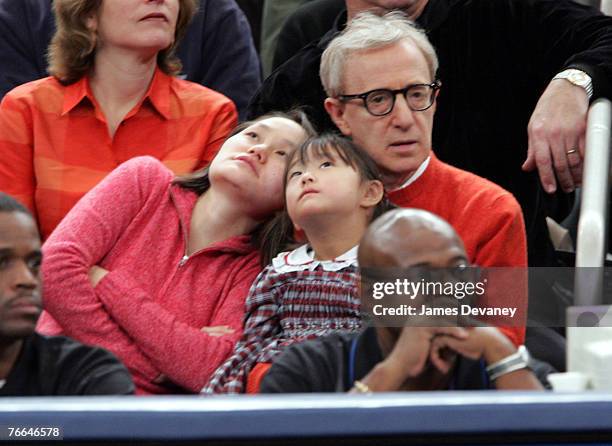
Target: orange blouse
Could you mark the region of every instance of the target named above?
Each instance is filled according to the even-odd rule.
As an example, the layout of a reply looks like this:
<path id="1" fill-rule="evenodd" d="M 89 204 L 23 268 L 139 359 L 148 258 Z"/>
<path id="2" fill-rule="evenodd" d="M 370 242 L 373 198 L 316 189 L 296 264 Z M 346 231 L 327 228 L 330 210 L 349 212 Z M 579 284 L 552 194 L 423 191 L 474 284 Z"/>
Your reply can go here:
<path id="1" fill-rule="evenodd" d="M 145 97 L 125 116 L 112 139 L 109 134 L 105 117 L 91 90 L 87 76 L 73 84 L 65 86 L 52 76 L 19 86 L 7 94 L 0 105 L 0 190 L 13 196 L 29 208 L 37 218 L 43 239 L 47 238 L 64 216 L 81 197 L 121 163 L 136 156 L 149 155 L 159 159 L 176 174 L 187 173 L 207 165 L 212 159 L 228 134 L 236 124 L 237 116 L 234 104 L 221 94 L 199 85 L 170 76 L 157 69 Z"/>

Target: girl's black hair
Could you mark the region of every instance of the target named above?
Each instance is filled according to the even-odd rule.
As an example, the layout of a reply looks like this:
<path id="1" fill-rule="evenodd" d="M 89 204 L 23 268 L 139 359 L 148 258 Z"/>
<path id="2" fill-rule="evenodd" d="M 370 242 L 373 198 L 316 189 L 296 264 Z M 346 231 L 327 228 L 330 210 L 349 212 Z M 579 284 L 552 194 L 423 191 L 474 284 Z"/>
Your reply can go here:
<path id="1" fill-rule="evenodd" d="M 376 164 L 368 153 L 350 139 L 334 133 L 325 133 L 318 136 L 314 136 L 306 140 L 287 160 L 284 178 L 284 191 L 286 189 L 290 167 L 297 162 L 305 164 L 313 157 L 320 157 L 327 158 L 338 157 L 360 175 L 362 181 L 378 180 L 382 182 L 382 176 Z M 294 236 L 294 227 L 285 208 L 261 231 L 261 244 L 262 260 L 266 266 L 279 253 L 294 248 L 298 244 Z M 375 206 L 371 217 L 372 221 L 389 210 L 395 208 L 389 201 L 385 194 L 380 202 Z"/>

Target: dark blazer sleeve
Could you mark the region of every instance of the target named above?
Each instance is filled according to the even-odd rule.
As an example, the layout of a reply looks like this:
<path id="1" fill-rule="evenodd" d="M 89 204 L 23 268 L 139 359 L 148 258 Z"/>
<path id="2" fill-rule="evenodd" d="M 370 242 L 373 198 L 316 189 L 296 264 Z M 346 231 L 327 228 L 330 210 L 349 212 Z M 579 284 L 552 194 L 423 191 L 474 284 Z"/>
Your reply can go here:
<path id="1" fill-rule="evenodd" d="M 504 21 L 503 17 L 513 18 L 518 26 L 514 31 L 526 38 L 527 47 L 523 50 L 533 55 L 532 63 L 537 70 L 549 80 L 558 72 L 566 68 L 580 68 L 592 77 L 594 86 L 593 99 L 600 97 L 612 97 L 612 18 L 591 7 L 582 5 L 572 0 L 506 0 L 505 11 L 497 11 L 494 15 Z M 483 7 L 493 7 L 504 3 L 479 0 Z"/>
<path id="2" fill-rule="evenodd" d="M 24 83 L 47 76 L 46 67 L 46 56 L 47 48 L 54 31 L 54 23 L 50 0 L 0 0 L 0 100 L 9 91 L 15 87 Z"/>

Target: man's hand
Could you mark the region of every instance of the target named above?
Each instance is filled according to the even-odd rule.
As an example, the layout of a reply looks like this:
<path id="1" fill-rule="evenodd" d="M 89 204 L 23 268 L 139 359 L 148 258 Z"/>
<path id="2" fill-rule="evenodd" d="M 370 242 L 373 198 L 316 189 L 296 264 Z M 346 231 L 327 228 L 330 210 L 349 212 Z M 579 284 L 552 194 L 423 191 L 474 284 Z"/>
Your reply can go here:
<path id="1" fill-rule="evenodd" d="M 514 353 L 516 349 L 510 340 L 495 327 L 477 327 L 467 329 L 469 335 L 461 339 L 446 335 L 440 335 L 435 337 L 432 342 L 432 346 L 430 358 L 433 365 L 443 373 L 447 373 L 452 365 L 445 361 L 441 354 L 446 350 L 449 349 L 461 355 L 474 360 L 484 358 L 486 363 L 489 365 L 498 361 Z"/>
<path id="2" fill-rule="evenodd" d="M 94 288 L 95 288 L 100 281 L 109 271 L 103 268 L 96 265 L 92 266 L 89 271 L 89 276 L 90 282 Z"/>
<path id="3" fill-rule="evenodd" d="M 556 189 L 555 172 L 563 191 L 570 192 L 582 183 L 583 160 L 585 151 L 585 139 L 587 116 L 589 103 L 587 95 L 584 89 L 563 79 L 558 79 L 551 81 L 539 100 L 528 124 L 528 151 L 527 158 L 522 167 L 523 171 L 531 171 L 537 167 L 540 179 L 546 193 L 554 193 Z"/>
<path id="4" fill-rule="evenodd" d="M 397 339 L 389 355 L 374 368 L 363 380 L 373 391 L 397 391 L 407 379 L 419 376 L 426 367 L 430 354 L 433 338 L 441 335 L 459 340 L 467 338 L 468 334 L 466 328 L 456 327 L 404 327 Z"/>
<path id="5" fill-rule="evenodd" d="M 235 330 L 229 326 L 225 325 L 221 326 L 207 326 L 202 328 L 201 331 L 211 336 L 216 337 L 232 334 L 236 331 Z"/>

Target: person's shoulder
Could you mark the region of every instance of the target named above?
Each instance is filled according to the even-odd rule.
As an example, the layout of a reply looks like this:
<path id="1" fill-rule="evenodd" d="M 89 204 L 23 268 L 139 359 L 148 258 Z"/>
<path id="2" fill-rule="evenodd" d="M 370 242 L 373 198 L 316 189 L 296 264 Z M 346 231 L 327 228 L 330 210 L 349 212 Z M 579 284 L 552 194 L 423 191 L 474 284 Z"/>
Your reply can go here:
<path id="1" fill-rule="evenodd" d="M 39 355 L 45 358 L 45 363 L 58 365 L 61 369 L 76 360 L 80 361 L 85 358 L 90 359 L 95 357 L 107 359 L 114 363 L 121 364 L 117 358 L 111 353 L 99 347 L 89 346 L 65 336 L 48 336 L 35 333 L 32 340 Z"/>
<path id="2" fill-rule="evenodd" d="M 49 336 L 35 333 L 31 340 L 36 349 L 57 360 L 61 359 L 76 352 L 78 353 L 88 351 L 95 347 L 90 347 L 65 336 Z"/>
<path id="3" fill-rule="evenodd" d="M 276 269 L 273 264 L 269 264 L 258 274 L 252 285 L 252 291 L 256 294 L 266 293 L 285 286 L 288 279 L 288 274 L 284 273 L 279 273 Z"/>
<path id="4" fill-rule="evenodd" d="M 334 333 L 329 335 L 295 344 L 286 349 L 273 363 L 269 371 L 262 381 L 261 393 L 291 393 L 314 392 L 332 392 L 345 390 L 338 387 L 344 381 L 344 365 L 346 361 L 349 345 L 357 334 Z"/>
<path id="5" fill-rule="evenodd" d="M 164 190 L 168 189 L 169 185 L 175 177 L 172 171 L 159 160 L 151 156 L 147 155 L 133 158 L 126 161 L 117 167 L 111 174 L 115 177 L 115 181 L 132 184 L 139 189 L 143 190 L 152 188 Z"/>
<path id="6" fill-rule="evenodd" d="M 520 211 L 520 206 L 514 196 L 508 191 L 499 185 L 487 179 L 468 171 L 452 166 L 441 161 L 437 160 L 437 176 L 438 184 L 443 184 L 447 188 L 455 191 L 465 197 L 470 201 L 478 204 L 479 207 L 496 206 L 500 210 Z"/>
<path id="7" fill-rule="evenodd" d="M 75 394 L 129 394 L 134 392 L 134 387 L 128 371 L 118 358 L 110 352 L 100 347 L 86 345 L 64 336 L 46 336 L 34 333 L 32 340 L 35 345 L 42 365 L 50 369 L 54 369 L 54 373 L 58 378 L 56 393 L 64 395 Z"/>
<path id="8" fill-rule="evenodd" d="M 19 85 L 8 92 L 5 96 L 6 100 L 18 101 L 22 101 L 32 105 L 39 104 L 43 105 L 47 108 L 56 104 L 60 106 L 63 102 L 66 86 L 62 85 L 56 78 L 52 76 L 47 77 L 35 80 Z"/>
<path id="9" fill-rule="evenodd" d="M 163 162 L 152 156 L 146 155 L 132 158 L 121 164 L 117 169 L 121 169 L 136 174 L 143 174 L 167 178 L 173 178 L 174 176 L 171 170 L 165 166 Z"/>

